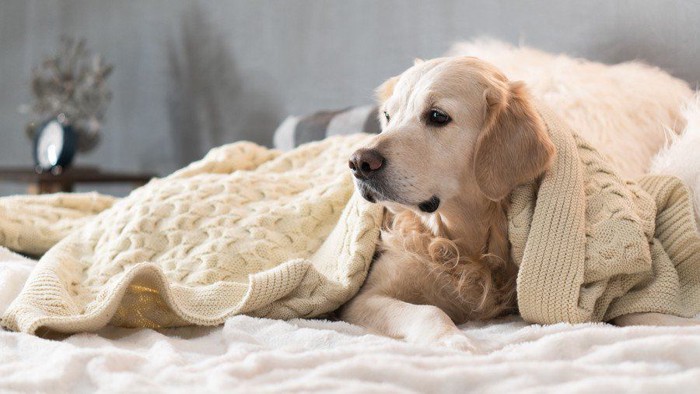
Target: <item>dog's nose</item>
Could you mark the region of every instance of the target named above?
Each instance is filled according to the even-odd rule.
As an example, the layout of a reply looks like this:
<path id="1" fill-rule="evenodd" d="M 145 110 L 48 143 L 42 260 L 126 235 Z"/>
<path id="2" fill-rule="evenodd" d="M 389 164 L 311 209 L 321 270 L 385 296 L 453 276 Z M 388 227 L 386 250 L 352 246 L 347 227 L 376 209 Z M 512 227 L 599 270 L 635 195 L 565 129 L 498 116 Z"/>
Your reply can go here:
<path id="1" fill-rule="evenodd" d="M 361 179 L 366 179 L 382 168 L 385 160 L 383 156 L 377 151 L 373 149 L 359 149 L 353 153 L 349 161 L 349 166 L 356 178 Z"/>

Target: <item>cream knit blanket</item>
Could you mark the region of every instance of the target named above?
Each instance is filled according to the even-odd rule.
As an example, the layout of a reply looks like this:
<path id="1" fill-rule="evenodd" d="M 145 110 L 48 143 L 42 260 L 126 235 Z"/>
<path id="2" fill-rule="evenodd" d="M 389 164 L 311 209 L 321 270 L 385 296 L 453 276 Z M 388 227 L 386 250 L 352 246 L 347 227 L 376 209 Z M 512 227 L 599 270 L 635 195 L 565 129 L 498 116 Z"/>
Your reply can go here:
<path id="1" fill-rule="evenodd" d="M 383 209 L 356 196 L 346 157 L 366 141 L 367 135 L 331 138 L 284 154 L 249 143 L 237 143 L 213 149 L 205 158 L 163 179 L 156 179 L 121 200 L 95 194 L 0 198 L 0 245 L 32 254 L 44 254 L 24 288 L 2 318 L 3 327 L 30 333 L 60 332 L 69 333 L 99 329 L 109 323 L 121 326 L 158 328 L 186 325 L 214 325 L 223 323 L 226 318 L 238 313 L 277 318 L 312 317 L 334 310 L 357 292 L 367 274 L 378 237 Z"/>
<path id="2" fill-rule="evenodd" d="M 520 187 L 511 195 L 512 203 L 509 213 L 509 235 L 512 259 L 519 265 L 517 292 L 520 313 L 526 321 L 543 324 L 566 322 L 574 323 L 608 321 L 622 315 L 637 312 L 657 312 L 690 317 L 700 312 L 700 237 L 695 223 L 691 199 L 687 188 L 678 178 L 662 176 L 647 176 L 636 182 L 623 182 L 595 150 L 541 104 L 539 108 L 557 150 L 557 157 L 552 167 L 540 180 Z"/>

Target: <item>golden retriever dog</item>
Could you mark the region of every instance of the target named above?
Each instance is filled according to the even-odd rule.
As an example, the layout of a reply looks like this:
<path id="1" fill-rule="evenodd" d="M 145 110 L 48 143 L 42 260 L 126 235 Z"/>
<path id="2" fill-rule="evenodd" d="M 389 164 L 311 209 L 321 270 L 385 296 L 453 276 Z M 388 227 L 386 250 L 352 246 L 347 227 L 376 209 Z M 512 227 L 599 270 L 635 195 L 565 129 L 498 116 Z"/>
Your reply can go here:
<path id="1" fill-rule="evenodd" d="M 358 294 L 339 311 L 341 319 L 389 336 L 419 343 L 438 343 L 463 349 L 475 348 L 456 326 L 468 321 L 489 319 L 517 312 L 516 293 L 517 268 L 510 258 L 507 224 L 508 195 L 518 185 L 535 179 L 545 172 L 557 153 L 523 83 L 510 81 L 492 65 L 473 57 L 449 57 L 419 62 L 399 76 L 389 79 L 377 89 L 383 130 L 369 145 L 355 152 L 349 160 L 349 166 L 355 176 L 357 189 L 366 200 L 382 204 L 388 210 L 378 251 L 366 281 Z M 614 323 L 622 325 L 641 324 L 665 325 L 694 324 L 691 320 L 658 314 L 637 314 L 619 317 Z"/>

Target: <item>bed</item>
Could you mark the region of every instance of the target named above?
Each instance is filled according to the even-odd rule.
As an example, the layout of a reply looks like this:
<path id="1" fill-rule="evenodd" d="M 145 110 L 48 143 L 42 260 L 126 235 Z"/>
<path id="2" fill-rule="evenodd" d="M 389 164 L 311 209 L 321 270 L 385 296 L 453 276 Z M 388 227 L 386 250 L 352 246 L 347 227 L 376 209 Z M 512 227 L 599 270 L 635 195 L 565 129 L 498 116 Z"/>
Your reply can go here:
<path id="1" fill-rule="evenodd" d="M 218 391 L 266 392 L 274 391 L 291 392 L 339 391 L 344 392 L 567 392 L 658 392 L 662 391 L 693 392 L 700 381 L 700 327 L 616 327 L 605 323 L 530 325 L 515 315 L 491 322 L 467 324 L 459 327 L 479 344 L 479 353 L 471 354 L 445 347 L 416 345 L 376 335 L 344 322 L 321 319 L 297 319 L 279 320 L 237 315 L 227 318 L 222 326 L 158 329 L 132 329 L 107 326 L 97 331 L 47 339 L 28 334 L 0 330 L 0 391 L 43 392 L 130 391 L 149 392 L 164 391 L 187 392 Z M 4 312 L 19 293 L 37 262 L 0 246 L 0 315 Z M 632 106 L 637 124 L 625 124 L 624 116 L 617 118 L 619 127 L 638 127 L 641 122 L 659 128 L 680 112 L 681 102 L 691 99 L 692 92 L 686 88 L 665 97 L 664 105 L 672 109 L 663 113 L 669 119 L 639 116 L 639 106 Z M 289 147 L 333 134 L 325 129 L 310 137 L 298 138 L 295 133 L 303 132 L 299 118 L 291 118 L 281 126 L 277 140 Z M 561 94 L 562 81 L 539 86 L 550 101 L 562 103 L 568 98 Z M 666 150 L 654 169 L 674 173 L 673 152 Z M 483 57 L 503 55 L 493 43 L 461 50 L 480 51 Z M 362 108 L 352 113 L 365 123 L 373 108 Z M 692 120 L 686 112 L 689 130 L 700 116 L 696 107 Z M 571 115 L 591 109 L 565 107 Z M 334 130 L 352 130 L 336 121 Z M 685 171 L 690 180 L 697 179 L 698 172 Z M 629 171 L 647 171 L 651 161 L 638 168 Z M 595 127 L 594 120 L 590 120 L 582 127 Z M 330 117 L 326 117 L 325 125 L 331 124 Z"/>
<path id="2" fill-rule="evenodd" d="M 481 343 L 485 354 L 467 354 L 446 348 L 419 346 L 371 334 L 361 328 L 337 321 L 297 319 L 286 321 L 235 315 L 219 328 L 192 327 L 158 330 L 107 327 L 95 333 L 77 334 L 60 341 L 40 338 L 32 335 L 0 331 L 0 390 L 39 392 L 133 391 L 146 392 L 166 391 L 185 392 L 221 391 L 262 392 L 276 391 L 409 392 L 593 392 L 599 390 L 606 392 L 692 392 L 700 379 L 700 328 L 615 327 L 607 324 L 554 325 L 548 326 L 528 325 L 515 316 L 493 322 L 463 325 L 461 329 Z M 0 257 L 0 312 L 5 308 L 33 267 L 33 261 L 2 248 Z"/>

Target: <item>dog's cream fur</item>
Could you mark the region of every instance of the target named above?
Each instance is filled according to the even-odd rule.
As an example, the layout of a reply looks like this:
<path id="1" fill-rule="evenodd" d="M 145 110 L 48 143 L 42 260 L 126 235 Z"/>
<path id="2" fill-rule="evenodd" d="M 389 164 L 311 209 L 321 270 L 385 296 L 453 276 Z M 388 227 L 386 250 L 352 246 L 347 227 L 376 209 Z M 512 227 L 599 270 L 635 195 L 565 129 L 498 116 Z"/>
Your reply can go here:
<path id="1" fill-rule="evenodd" d="M 507 235 L 507 196 L 516 185 L 534 179 L 546 170 L 555 154 L 554 148 L 523 84 L 511 81 L 489 63 L 470 57 L 453 57 L 419 61 L 400 76 L 390 79 L 378 89 L 382 112 L 387 115 L 382 121 L 383 130 L 365 150 L 381 154 L 384 165 L 372 177 L 358 179 L 358 188 L 367 199 L 380 202 L 388 208 L 389 214 L 382 236 L 380 252 L 360 293 L 339 312 L 344 320 L 362 325 L 388 335 L 416 342 L 442 343 L 468 349 L 472 346 L 455 325 L 470 320 L 481 320 L 516 311 L 515 282 L 517 270 L 510 257 Z M 620 318 L 617 324 L 674 324 L 687 322 L 656 314 L 639 314 Z M 642 167 L 625 167 L 619 150 L 609 148 L 605 153 L 615 158 L 622 172 L 628 175 L 643 171 Z M 432 124 L 427 117 L 435 109 L 450 116 L 450 122 L 444 125 Z M 437 211 L 421 209 L 422 203 L 437 197 L 440 201 Z M 601 136 L 602 130 L 582 128 L 581 132 L 586 138 Z M 643 156 L 649 144 L 641 143 L 644 147 L 634 151 Z M 626 134 L 612 137 L 628 142 Z M 644 158 L 646 164 L 654 152 L 650 151 Z M 591 138 L 597 146 L 601 142 Z"/>
<path id="2" fill-rule="evenodd" d="M 673 77 L 660 69 L 636 61 L 610 65 L 548 53 L 525 46 L 517 47 L 496 40 L 481 39 L 455 44 L 449 52 L 449 56 L 474 56 L 493 64 L 511 80 L 521 80 L 525 82 L 532 95 L 543 102 L 595 146 L 615 164 L 623 178 L 634 179 L 648 172 L 652 157 L 665 145 L 667 128 L 677 135 L 685 127 L 685 119 L 681 112 L 684 103 L 692 98 L 693 93 L 686 82 Z"/>

